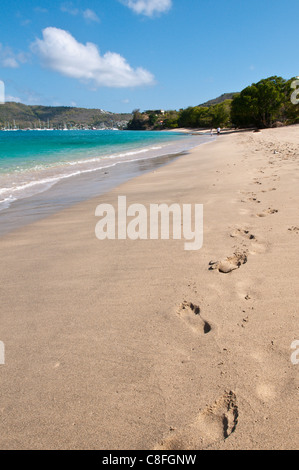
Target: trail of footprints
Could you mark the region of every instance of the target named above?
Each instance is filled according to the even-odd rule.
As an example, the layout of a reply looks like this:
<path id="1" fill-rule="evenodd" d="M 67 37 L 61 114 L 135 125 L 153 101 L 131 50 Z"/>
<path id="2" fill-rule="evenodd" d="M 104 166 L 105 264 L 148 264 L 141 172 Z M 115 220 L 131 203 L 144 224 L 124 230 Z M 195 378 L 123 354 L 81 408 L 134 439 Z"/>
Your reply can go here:
<path id="1" fill-rule="evenodd" d="M 265 142 L 261 139 L 257 139 L 257 136 L 248 138 L 248 142 L 243 142 L 250 145 L 249 146 L 250 149 L 254 148 L 254 152 L 261 152 L 271 158 L 271 160 L 269 160 L 269 164 L 278 163 L 278 161 L 289 160 L 297 161 L 298 155 L 298 147 L 293 144 L 287 143 L 289 144 L 278 142 Z M 252 147 L 257 145 L 259 147 Z"/>
<path id="2" fill-rule="evenodd" d="M 178 431 L 171 428 L 172 433 L 161 442 L 157 449 L 164 450 L 207 449 L 217 442 L 228 439 L 235 431 L 238 425 L 239 413 L 236 394 L 232 391 L 224 393 L 213 405 L 207 407 L 201 411 L 194 421 L 183 429 Z M 200 307 L 191 302 L 183 301 L 178 308 L 177 313 L 182 320 L 186 323 L 195 334 L 206 335 L 212 331 L 212 325 L 202 317 Z M 217 261 L 210 261 L 209 266 L 209 270 L 215 270 L 220 273 L 227 274 L 238 269 L 248 261 L 248 249 L 241 250 L 238 248 L 232 255 Z M 249 240 L 256 247 L 258 243 L 255 235 L 245 228 L 236 228 L 229 236 L 242 240 L 245 247 Z M 277 209 L 269 208 L 255 215 L 260 218 L 278 213 Z M 251 196 L 247 202 L 261 203 L 255 193 L 242 193 Z M 291 232 L 299 233 L 299 226 L 294 226 L 287 229 Z M 253 184 L 262 185 L 257 177 Z M 248 320 L 248 316 L 242 320 L 245 324 Z M 247 294 L 245 300 L 251 299 Z M 267 191 L 273 191 L 277 188 L 272 188 Z M 262 193 L 268 192 L 264 189 Z"/>
<path id="3" fill-rule="evenodd" d="M 236 395 L 233 391 L 226 392 L 213 403 L 200 412 L 194 421 L 181 430 L 176 431 L 172 427 L 170 435 L 163 440 L 156 448 L 162 450 L 207 449 L 218 442 L 227 440 L 236 430 L 238 424 L 239 414 Z M 177 313 L 179 316 L 188 326 L 194 334 L 201 335 L 207 335 L 213 330 L 212 326 L 206 319 L 202 317 L 200 306 L 185 300 L 178 306 Z M 222 273 L 228 273 L 237 269 L 247 262 L 247 251 L 236 251 L 233 255 L 218 261 L 211 261 L 209 265 L 209 270 L 216 270 Z M 243 239 L 252 242 L 256 242 L 256 237 L 249 230 L 242 228 L 237 228 L 229 235 L 233 238 Z"/>
<path id="4" fill-rule="evenodd" d="M 226 392 L 213 403 L 200 412 L 194 421 L 182 429 L 177 431 L 172 428 L 170 435 L 163 440 L 156 448 L 162 450 L 207 449 L 217 442 L 224 441 L 230 437 L 235 431 L 238 424 L 239 412 L 236 395 L 233 391 Z M 200 305 L 184 300 L 179 306 L 177 310 L 178 315 L 188 326 L 195 335 L 208 335 L 213 329 L 211 323 L 202 317 Z M 247 262 L 247 252 L 240 252 L 236 251 L 233 255 L 217 262 L 210 262 L 209 270 L 217 270 L 223 273 L 228 273 L 238 268 Z M 245 240 L 256 241 L 256 237 L 247 229 L 236 228 L 231 234 L 231 237 L 242 238 Z"/>

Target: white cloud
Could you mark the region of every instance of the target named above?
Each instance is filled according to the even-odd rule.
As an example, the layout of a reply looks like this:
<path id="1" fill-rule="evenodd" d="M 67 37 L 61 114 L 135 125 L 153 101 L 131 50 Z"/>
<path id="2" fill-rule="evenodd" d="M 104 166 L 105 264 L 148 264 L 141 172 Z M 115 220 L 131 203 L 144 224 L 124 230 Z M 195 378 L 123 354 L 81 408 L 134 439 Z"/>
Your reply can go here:
<path id="1" fill-rule="evenodd" d="M 82 81 L 89 82 L 96 87 L 102 86 L 119 88 L 126 87 L 134 87 L 144 85 L 152 85 L 154 82 L 153 74 L 142 68 L 133 69 L 123 57 L 116 53 L 108 52 L 101 56 L 98 47 L 94 44 L 89 42 L 85 45 L 79 42 L 68 32 L 64 30 L 50 27 L 43 30 L 43 39 L 37 39 L 31 46 L 32 51 L 38 54 L 42 61 L 43 65 L 66 76 L 78 79 Z"/>
<path id="2" fill-rule="evenodd" d="M 22 21 L 21 24 L 23 26 L 27 26 L 31 24 L 32 22 L 32 20 L 28 19 L 26 19 Z"/>
<path id="3" fill-rule="evenodd" d="M 89 9 L 85 9 L 87 10 L 83 11 L 83 17 L 88 21 L 100 22 L 100 20 L 96 13 L 93 10 Z"/>
<path id="4" fill-rule="evenodd" d="M 172 0 L 121 0 L 125 5 L 131 9 L 136 13 L 151 17 L 157 14 L 166 12 L 170 10 L 172 6 Z"/>
<path id="5" fill-rule="evenodd" d="M 77 15 L 83 16 L 84 19 L 88 21 L 100 22 L 100 20 L 97 14 L 92 10 L 88 8 L 87 9 L 83 11 L 78 9 L 73 6 L 72 2 L 67 2 L 62 4 L 60 8 L 62 12 L 67 13 L 73 16 L 79 16 Z"/>
<path id="6" fill-rule="evenodd" d="M 10 47 L 4 46 L 0 43 L 0 66 L 1 66 L 5 68 L 17 68 L 22 64 L 27 62 L 28 58 L 27 54 L 21 53 L 23 52 L 17 53 L 15 53 Z"/>
<path id="7" fill-rule="evenodd" d="M 3 57 L 1 60 L 1 65 L 5 68 L 17 68 L 19 67 L 19 63 L 17 61 L 14 57 Z"/>
<path id="8" fill-rule="evenodd" d="M 48 9 L 40 7 L 35 7 L 34 10 L 36 13 L 44 13 L 44 14 L 48 13 Z"/>
<path id="9" fill-rule="evenodd" d="M 12 102 L 21 103 L 22 100 L 18 97 L 13 96 L 9 95 L 6 95 L 5 99 L 7 103 L 8 102 Z"/>
<path id="10" fill-rule="evenodd" d="M 73 4 L 70 2 L 65 2 L 67 3 L 63 3 L 60 8 L 62 12 L 68 13 L 74 16 L 78 15 L 79 13 L 79 9 L 73 7 Z"/>

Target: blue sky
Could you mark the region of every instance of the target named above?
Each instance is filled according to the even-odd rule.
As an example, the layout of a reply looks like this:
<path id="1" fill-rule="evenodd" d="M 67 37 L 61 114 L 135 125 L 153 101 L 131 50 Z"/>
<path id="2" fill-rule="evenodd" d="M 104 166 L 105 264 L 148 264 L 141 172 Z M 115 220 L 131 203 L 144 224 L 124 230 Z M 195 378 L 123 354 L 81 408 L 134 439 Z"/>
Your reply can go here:
<path id="1" fill-rule="evenodd" d="M 272 75 L 280 75 L 288 79 L 298 75 L 297 43 L 298 21 L 298 0 L 188 0 L 25 0 L 11 0 L 1 5 L 0 24 L 0 80 L 4 81 L 6 88 L 6 99 L 20 101 L 26 104 L 59 105 L 101 108 L 113 112 L 130 112 L 134 109 L 178 109 L 196 105 L 226 92 L 237 91 L 254 82 Z"/>

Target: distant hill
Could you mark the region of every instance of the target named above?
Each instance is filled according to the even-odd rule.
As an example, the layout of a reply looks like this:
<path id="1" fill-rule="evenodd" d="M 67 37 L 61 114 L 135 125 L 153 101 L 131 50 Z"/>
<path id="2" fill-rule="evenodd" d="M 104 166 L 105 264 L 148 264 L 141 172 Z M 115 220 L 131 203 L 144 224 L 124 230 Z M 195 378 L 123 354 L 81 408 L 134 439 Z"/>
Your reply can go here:
<path id="1" fill-rule="evenodd" d="M 209 107 L 223 102 L 226 100 L 230 100 L 238 93 L 236 92 L 232 93 L 225 93 L 218 97 L 214 99 L 208 101 L 197 106 L 202 107 Z"/>
<path id="2" fill-rule="evenodd" d="M 132 114 L 121 114 L 113 113 L 99 109 L 91 109 L 71 107 L 32 106 L 25 105 L 20 103 L 8 102 L 0 106 L 0 128 L 10 125 L 11 128 L 14 124 L 21 129 L 28 128 L 44 127 L 63 128 L 67 126 L 68 128 L 101 127 L 107 128 L 116 127 L 124 128 L 132 117 Z"/>

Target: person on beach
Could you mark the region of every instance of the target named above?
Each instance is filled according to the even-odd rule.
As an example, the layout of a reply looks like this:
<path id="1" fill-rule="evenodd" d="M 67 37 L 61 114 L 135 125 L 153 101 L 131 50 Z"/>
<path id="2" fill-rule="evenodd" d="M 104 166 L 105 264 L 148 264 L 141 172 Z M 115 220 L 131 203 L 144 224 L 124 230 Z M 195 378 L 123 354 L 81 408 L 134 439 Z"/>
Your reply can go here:
<path id="1" fill-rule="evenodd" d="M 221 130 L 219 126 L 217 129 L 217 135 L 220 135 Z"/>

